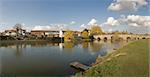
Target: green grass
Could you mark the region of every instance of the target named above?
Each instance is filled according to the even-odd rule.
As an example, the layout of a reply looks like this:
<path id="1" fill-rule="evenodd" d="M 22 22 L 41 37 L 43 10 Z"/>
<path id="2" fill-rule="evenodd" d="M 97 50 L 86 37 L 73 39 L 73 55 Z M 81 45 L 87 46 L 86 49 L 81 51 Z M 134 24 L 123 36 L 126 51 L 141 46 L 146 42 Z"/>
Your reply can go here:
<path id="1" fill-rule="evenodd" d="M 148 45 L 150 40 L 140 40 L 129 44 L 118 50 L 102 58 L 99 58 L 97 59 L 97 64 L 93 65 L 90 69 L 82 73 L 78 73 L 71 77 L 149 77 L 149 50 L 150 46 Z M 121 53 L 125 53 L 127 55 L 115 57 L 114 56 Z M 100 60 L 100 63 L 98 63 L 99 62 Z"/>

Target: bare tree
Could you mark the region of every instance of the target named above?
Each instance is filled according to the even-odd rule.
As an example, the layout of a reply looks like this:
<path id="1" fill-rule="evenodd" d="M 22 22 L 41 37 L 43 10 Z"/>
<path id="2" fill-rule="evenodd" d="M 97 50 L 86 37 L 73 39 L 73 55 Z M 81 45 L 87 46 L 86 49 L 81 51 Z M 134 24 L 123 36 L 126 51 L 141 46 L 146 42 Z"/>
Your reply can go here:
<path id="1" fill-rule="evenodd" d="M 12 28 L 16 29 L 17 36 L 23 35 L 22 34 L 22 30 L 23 32 L 22 25 L 23 24 L 18 23 Z"/>

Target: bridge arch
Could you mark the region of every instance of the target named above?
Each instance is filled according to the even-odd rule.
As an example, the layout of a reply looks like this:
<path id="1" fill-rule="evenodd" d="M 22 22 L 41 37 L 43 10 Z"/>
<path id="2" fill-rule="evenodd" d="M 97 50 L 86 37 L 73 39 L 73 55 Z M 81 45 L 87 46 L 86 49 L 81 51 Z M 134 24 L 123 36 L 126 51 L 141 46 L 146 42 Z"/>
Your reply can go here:
<path id="1" fill-rule="evenodd" d="M 104 37 L 104 40 L 108 40 L 108 38 L 106 37 Z"/>
<path id="2" fill-rule="evenodd" d="M 114 36 L 111 36 L 111 40 L 115 39 L 114 38 Z"/>
<path id="3" fill-rule="evenodd" d="M 142 37 L 142 39 L 147 39 L 144 37 Z"/>
<path id="4" fill-rule="evenodd" d="M 102 39 L 99 37 L 96 39 L 99 41 Z"/>
<path id="5" fill-rule="evenodd" d="M 135 37 L 132 39 L 136 40 L 138 38 Z"/>
<path id="6" fill-rule="evenodd" d="M 128 37 L 125 39 L 130 40 L 131 40 L 131 37 Z"/>

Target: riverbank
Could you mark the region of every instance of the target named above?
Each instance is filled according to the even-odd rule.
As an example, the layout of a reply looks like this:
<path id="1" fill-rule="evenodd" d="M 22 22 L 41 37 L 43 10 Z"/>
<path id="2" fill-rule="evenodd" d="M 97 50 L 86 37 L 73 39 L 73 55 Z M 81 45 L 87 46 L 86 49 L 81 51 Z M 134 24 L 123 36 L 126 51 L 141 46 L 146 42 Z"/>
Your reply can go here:
<path id="1" fill-rule="evenodd" d="M 138 40 L 140 41 L 136 41 L 129 44 L 120 49 L 116 50 L 115 52 L 111 53 L 104 57 L 98 57 L 95 64 L 93 64 L 91 68 L 88 70 L 84 72 L 80 73 L 78 73 L 71 77 L 149 77 L 149 62 L 148 58 L 149 48 L 150 46 L 148 44 L 150 40 Z"/>
<path id="2" fill-rule="evenodd" d="M 16 43 L 20 42 L 18 43 L 28 42 L 26 43 L 31 42 L 46 42 L 59 43 L 63 42 L 65 41 L 58 38 L 57 39 L 53 39 L 43 40 L 45 39 L 41 40 L 0 40 L 0 43 L 10 42 L 8 43 L 14 42 L 18 42 Z"/>

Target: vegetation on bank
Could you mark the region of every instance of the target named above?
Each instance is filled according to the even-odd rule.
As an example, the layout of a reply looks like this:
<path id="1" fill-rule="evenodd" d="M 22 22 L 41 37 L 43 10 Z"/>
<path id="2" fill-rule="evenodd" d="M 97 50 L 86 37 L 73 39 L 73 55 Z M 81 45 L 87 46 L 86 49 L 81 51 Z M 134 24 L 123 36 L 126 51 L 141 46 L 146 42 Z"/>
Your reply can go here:
<path id="1" fill-rule="evenodd" d="M 91 41 L 95 38 L 92 36 L 97 35 L 103 34 L 103 32 L 101 28 L 102 27 L 100 27 L 96 24 L 94 25 L 92 25 L 90 29 L 85 29 L 82 31 L 78 33 L 77 31 L 77 33 L 73 31 L 69 30 L 64 33 L 64 41 Z"/>
<path id="2" fill-rule="evenodd" d="M 140 40 L 135 42 L 134 42 L 127 45 L 120 49 L 119 49 L 116 51 L 107 55 L 108 56 L 102 57 L 98 57 L 95 64 L 93 64 L 91 68 L 88 70 L 87 71 L 78 73 L 71 77 L 149 77 L 149 63 L 148 56 L 149 50 L 148 50 L 150 46 L 148 44 L 150 40 Z"/>

